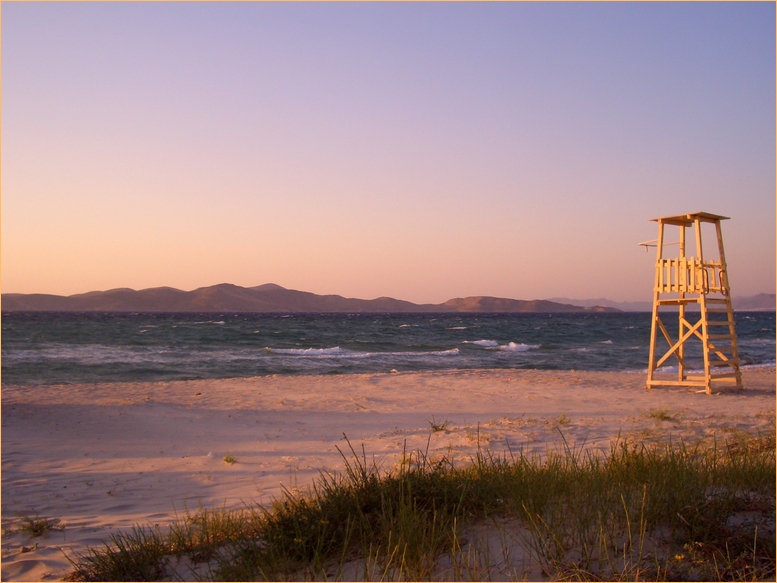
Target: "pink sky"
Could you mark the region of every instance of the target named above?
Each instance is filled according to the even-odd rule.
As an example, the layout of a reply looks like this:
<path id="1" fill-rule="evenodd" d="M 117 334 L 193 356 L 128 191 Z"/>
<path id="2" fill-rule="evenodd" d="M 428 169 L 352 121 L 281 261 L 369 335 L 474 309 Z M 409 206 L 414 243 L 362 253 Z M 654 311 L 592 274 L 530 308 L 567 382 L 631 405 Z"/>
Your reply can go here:
<path id="1" fill-rule="evenodd" d="M 649 300 L 655 259 L 636 245 L 657 235 L 649 218 L 703 210 L 732 217 L 723 226 L 733 295 L 775 292 L 775 8 L 773 3 L 496 4 L 6 3 L 2 7 L 3 70 L 2 191 L 2 292 L 69 294 L 120 287 L 144 288 L 167 285 L 186 290 L 224 282 L 247 286 L 273 282 L 289 288 L 367 298 L 386 295 L 417 302 L 441 302 L 454 296 L 489 295 L 524 299 L 562 297 Z"/>

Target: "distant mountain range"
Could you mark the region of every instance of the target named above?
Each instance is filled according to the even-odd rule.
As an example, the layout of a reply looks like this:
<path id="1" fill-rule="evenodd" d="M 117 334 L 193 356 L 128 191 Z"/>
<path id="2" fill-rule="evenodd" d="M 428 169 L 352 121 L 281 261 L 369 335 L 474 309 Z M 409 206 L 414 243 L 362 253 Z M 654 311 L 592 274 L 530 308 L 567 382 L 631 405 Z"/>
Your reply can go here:
<path id="1" fill-rule="evenodd" d="M 733 297 L 732 300 L 733 306 L 735 310 L 750 311 L 772 311 L 776 309 L 777 299 L 777 295 L 762 293 L 754 296 L 744 297 Z"/>
<path id="2" fill-rule="evenodd" d="M 451 299 L 442 304 L 418 304 L 386 297 L 369 300 L 347 298 L 337 295 L 319 295 L 308 292 L 287 289 L 275 284 L 268 284 L 247 288 L 229 284 L 221 284 L 188 291 L 167 287 L 151 288 L 138 291 L 124 288 L 65 296 L 42 294 L 2 294 L 2 311 L 121 311 L 144 312 L 268 312 L 272 313 L 335 312 L 367 313 L 372 312 L 585 312 L 620 311 L 611 307 L 573 305 L 544 300 L 529 301 L 483 296 Z"/>
<path id="3" fill-rule="evenodd" d="M 188 291 L 167 287 L 162 287 L 139 290 L 124 288 L 65 296 L 45 294 L 2 294 L 2 311 L 107 311 L 156 312 L 266 312 L 270 313 L 337 312 L 361 313 L 380 312 L 479 312 L 483 313 L 538 312 L 594 312 L 649 311 L 653 308 L 650 302 L 617 302 L 601 298 L 585 300 L 558 298 L 531 301 L 481 296 L 451 299 L 441 304 L 419 304 L 387 297 L 368 300 L 349 298 L 337 295 L 323 295 L 287 289 L 275 284 L 268 284 L 247 288 L 230 284 L 221 284 Z M 775 294 L 760 294 L 756 296 L 733 299 L 736 310 L 775 310 Z"/>
<path id="4" fill-rule="evenodd" d="M 560 297 L 555 297 L 548 300 L 550 301 L 583 306 L 598 306 L 614 308 L 623 311 L 652 311 L 652 301 L 634 302 L 618 302 L 602 298 L 580 300 Z M 776 309 L 777 301 L 777 296 L 773 294 L 762 293 L 754 296 L 738 297 L 732 297 L 732 303 L 735 310 L 746 311 L 772 311 Z"/>
<path id="5" fill-rule="evenodd" d="M 548 298 L 548 301 L 577 305 L 585 307 L 597 305 L 605 307 L 615 308 L 621 311 L 652 311 L 652 301 L 619 302 L 603 298 L 589 299 L 573 299 L 561 297 Z"/>

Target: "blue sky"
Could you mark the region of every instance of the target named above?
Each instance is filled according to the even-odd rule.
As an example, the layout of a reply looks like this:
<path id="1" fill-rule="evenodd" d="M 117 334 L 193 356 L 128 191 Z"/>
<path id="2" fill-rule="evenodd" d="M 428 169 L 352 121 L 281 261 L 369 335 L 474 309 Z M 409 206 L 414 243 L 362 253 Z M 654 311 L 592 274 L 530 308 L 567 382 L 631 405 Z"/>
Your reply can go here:
<path id="1" fill-rule="evenodd" d="M 657 234 L 649 218 L 702 210 L 732 217 L 723 224 L 733 295 L 775 291 L 775 7 L 773 3 L 298 3 L 3 3 L 2 8 L 2 275 L 4 292 L 74 293 L 119 287 L 143 288 L 165 285 L 186 289 L 226 282 L 249 286 L 272 282 L 296 289 L 366 298 L 388 295 L 421 303 L 469 295 L 491 295 L 527 299 L 561 296 L 634 300 L 650 298 L 654 256 L 635 245 Z"/>

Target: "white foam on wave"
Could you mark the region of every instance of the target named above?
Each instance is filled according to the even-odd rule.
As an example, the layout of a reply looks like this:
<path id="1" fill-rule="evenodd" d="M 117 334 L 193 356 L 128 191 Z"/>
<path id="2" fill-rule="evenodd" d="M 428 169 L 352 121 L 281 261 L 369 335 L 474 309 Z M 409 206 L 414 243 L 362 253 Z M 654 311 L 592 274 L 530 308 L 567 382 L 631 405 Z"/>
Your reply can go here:
<path id="1" fill-rule="evenodd" d="M 772 369 L 777 365 L 777 361 L 771 361 L 762 363 L 754 364 L 740 365 L 740 370 Z M 679 367 L 666 365 L 658 368 L 655 372 L 660 373 L 676 373 Z M 649 373 L 647 368 L 639 368 L 641 369 L 628 370 L 623 372 L 645 374 Z M 695 374 L 704 374 L 704 369 L 686 369 L 686 373 Z"/>
<path id="2" fill-rule="evenodd" d="M 777 363 L 774 359 L 770 361 L 767 361 L 763 363 L 755 364 L 740 365 L 740 369 L 769 369 L 774 368 Z"/>
<path id="3" fill-rule="evenodd" d="M 432 351 L 421 351 L 417 352 L 413 351 L 372 352 L 364 353 L 358 353 L 366 356 L 379 357 L 383 357 L 416 358 L 430 356 L 450 356 L 459 354 L 459 348 L 453 348 L 451 349 Z"/>
<path id="4" fill-rule="evenodd" d="M 465 330 L 469 327 L 465 326 L 455 326 L 457 327 L 453 327 L 445 328 L 448 330 Z"/>
<path id="5" fill-rule="evenodd" d="M 418 327 L 418 325 L 416 324 L 402 324 L 398 327 L 400 328 L 413 327 Z"/>
<path id="6" fill-rule="evenodd" d="M 611 340 L 606 340 L 599 343 L 606 344 L 613 344 L 613 341 Z"/>
<path id="7" fill-rule="evenodd" d="M 452 348 L 452 349 L 437 351 L 433 351 L 425 353 L 421 353 L 423 354 L 438 355 L 452 355 L 459 354 L 459 349 L 457 348 Z M 409 353 L 405 353 L 403 354 L 407 354 Z"/>
<path id="8" fill-rule="evenodd" d="M 472 344 L 485 347 L 494 347 L 499 346 L 499 342 L 493 340 L 482 339 L 484 340 L 470 341 L 463 341 L 462 344 Z"/>
<path id="9" fill-rule="evenodd" d="M 529 350 L 536 349 L 540 348 L 540 345 L 531 345 L 520 343 L 511 342 L 506 345 L 501 345 L 497 348 L 502 351 L 515 352 L 524 352 Z"/>
<path id="10" fill-rule="evenodd" d="M 325 348 L 313 348 L 291 349 L 275 348 L 265 347 L 264 350 L 271 353 L 278 354 L 304 356 L 316 356 L 339 355 L 344 353 L 345 351 L 336 346 L 337 347 Z"/>
<path id="11" fill-rule="evenodd" d="M 317 348 L 297 349 L 287 349 L 264 347 L 262 350 L 266 353 L 284 356 L 294 356 L 328 358 L 354 358 L 407 357 L 414 358 L 428 356 L 447 356 L 459 354 L 459 349 L 455 348 L 443 350 L 416 352 L 411 351 L 393 352 L 364 352 L 344 350 L 339 347 L 326 348 L 322 349 Z"/>
<path id="12" fill-rule="evenodd" d="M 421 351 L 417 352 L 413 351 L 372 352 L 358 353 L 354 353 L 363 356 L 375 357 L 408 358 L 415 359 L 430 356 L 453 356 L 459 354 L 459 348 L 452 348 L 452 349 L 429 351 Z"/>

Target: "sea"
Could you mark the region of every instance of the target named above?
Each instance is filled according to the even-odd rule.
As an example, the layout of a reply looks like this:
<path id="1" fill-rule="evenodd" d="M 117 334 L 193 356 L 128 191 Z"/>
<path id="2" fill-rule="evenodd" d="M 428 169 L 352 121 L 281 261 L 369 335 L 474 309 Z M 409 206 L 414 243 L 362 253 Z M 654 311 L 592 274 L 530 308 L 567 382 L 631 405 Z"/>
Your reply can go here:
<path id="1" fill-rule="evenodd" d="M 624 371 L 643 372 L 647 370 L 651 313 L 634 312 L 610 313 L 410 314 L 364 314 L 140 313 L 6 312 L 2 314 L 2 386 L 230 378 L 276 375 L 341 374 L 478 369 L 519 369 Z M 744 367 L 773 367 L 775 363 L 775 312 L 737 312 L 735 317 L 740 359 Z M 687 352 L 701 366 L 701 345 Z M 672 334 L 676 327 L 676 318 L 664 317 Z M 669 348 L 662 338 L 660 348 Z"/>

